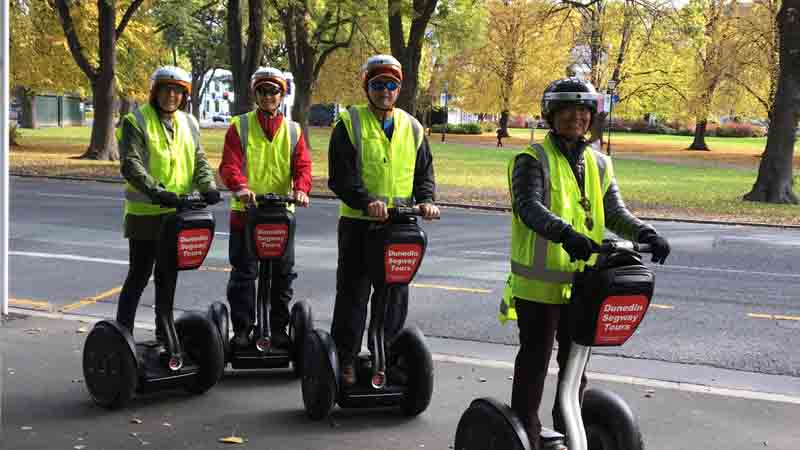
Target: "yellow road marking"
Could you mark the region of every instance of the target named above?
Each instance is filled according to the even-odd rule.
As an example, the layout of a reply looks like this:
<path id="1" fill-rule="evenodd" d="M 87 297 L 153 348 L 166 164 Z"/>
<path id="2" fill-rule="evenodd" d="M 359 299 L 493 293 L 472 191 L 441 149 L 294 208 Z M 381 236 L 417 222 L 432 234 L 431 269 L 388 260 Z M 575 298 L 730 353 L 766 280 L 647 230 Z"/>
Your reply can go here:
<path id="1" fill-rule="evenodd" d="M 487 289 L 467 288 L 449 286 L 429 284 L 413 283 L 412 282 L 411 286 L 421 288 L 441 289 L 444 290 L 457 291 L 475 293 L 491 293 L 492 291 Z"/>
<path id="2" fill-rule="evenodd" d="M 674 306 L 670 305 L 656 304 L 651 304 L 650 307 L 658 309 L 674 309 Z"/>
<path id="3" fill-rule="evenodd" d="M 9 304 L 19 306 L 25 306 L 32 307 L 35 309 L 47 311 L 51 310 L 51 306 L 49 302 L 25 299 L 9 298 Z"/>
<path id="4" fill-rule="evenodd" d="M 800 316 L 776 315 L 771 314 L 751 313 L 746 314 L 752 318 L 756 318 L 776 320 L 785 320 L 800 321 Z"/>
<path id="5" fill-rule="evenodd" d="M 95 296 L 87 297 L 76 302 L 71 303 L 64 306 L 59 310 L 62 312 L 68 312 L 82 307 L 88 305 L 94 304 L 102 300 L 112 296 L 120 292 L 122 288 L 122 286 L 107 290 Z"/>

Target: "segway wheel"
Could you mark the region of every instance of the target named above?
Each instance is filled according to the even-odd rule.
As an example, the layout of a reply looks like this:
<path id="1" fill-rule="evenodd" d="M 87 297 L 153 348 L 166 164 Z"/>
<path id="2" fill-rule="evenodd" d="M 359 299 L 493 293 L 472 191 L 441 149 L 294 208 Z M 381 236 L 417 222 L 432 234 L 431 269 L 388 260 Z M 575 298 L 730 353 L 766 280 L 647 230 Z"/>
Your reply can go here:
<path id="1" fill-rule="evenodd" d="M 457 426 L 454 446 L 455 450 L 531 450 L 527 434 L 521 422 L 508 406 L 490 398 L 481 398 L 473 401 L 461 417 Z"/>
<path id="2" fill-rule="evenodd" d="M 93 401 L 101 407 L 112 409 L 121 407 L 128 403 L 135 392 L 137 381 L 137 367 L 135 358 L 125 337 L 115 328 L 109 324 L 101 322 L 94 327 L 87 337 L 84 345 L 83 356 L 83 370 L 85 383 Z"/>
<path id="3" fill-rule="evenodd" d="M 216 384 L 221 377 L 224 369 L 224 361 L 222 343 L 219 333 L 214 324 L 208 318 L 196 313 L 189 313 L 176 320 L 175 325 L 182 348 L 199 367 L 197 375 L 189 379 L 185 387 L 187 391 L 196 394 L 204 393 Z"/>
<path id="4" fill-rule="evenodd" d="M 305 301 L 299 301 L 292 307 L 289 329 L 289 335 L 292 346 L 292 360 L 295 376 L 302 377 L 303 369 L 304 358 L 303 353 L 305 340 L 308 333 L 313 330 L 313 322 L 311 308 Z"/>
<path id="5" fill-rule="evenodd" d="M 644 450 L 644 443 L 638 421 L 627 403 L 618 395 L 609 391 L 597 389 L 588 389 L 584 392 L 581 410 L 587 435 L 588 450 Z"/>
<path id="6" fill-rule="evenodd" d="M 400 405 L 404 414 L 408 416 L 416 416 L 425 410 L 430 404 L 434 383 L 432 355 L 427 347 L 423 333 L 416 327 L 402 329 L 392 343 L 390 353 L 393 365 L 400 366 L 398 370 L 405 371 L 407 378 L 407 394 Z"/>
<path id="7" fill-rule="evenodd" d="M 302 381 L 301 385 L 304 405 L 308 416 L 313 420 L 321 420 L 328 416 L 336 399 L 337 391 L 336 374 L 330 360 L 330 349 L 326 349 L 325 342 L 332 341 L 323 330 L 314 330 L 306 335 L 304 352 L 304 359 Z M 335 359 L 335 347 L 332 352 Z"/>
<path id="8" fill-rule="evenodd" d="M 230 325 L 228 306 L 221 302 L 214 302 L 209 307 L 208 316 L 212 323 L 214 324 L 220 335 L 223 348 L 224 360 L 226 362 L 230 361 L 230 354 L 231 356 L 229 335 Z"/>

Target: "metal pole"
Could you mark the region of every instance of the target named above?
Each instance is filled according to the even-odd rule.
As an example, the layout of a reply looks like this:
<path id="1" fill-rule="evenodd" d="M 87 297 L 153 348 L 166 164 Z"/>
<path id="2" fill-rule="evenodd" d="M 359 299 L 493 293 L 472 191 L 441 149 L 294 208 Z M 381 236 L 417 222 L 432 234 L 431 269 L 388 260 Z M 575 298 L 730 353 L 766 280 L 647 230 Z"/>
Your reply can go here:
<path id="1" fill-rule="evenodd" d="M 2 137 L 0 152 L 0 301 L 2 301 L 2 315 L 8 315 L 8 262 L 9 218 L 9 130 L 9 104 L 10 100 L 9 91 L 9 1 L 3 1 L 0 7 L 0 67 L 2 71 L 2 79 L 0 83 L 0 133 Z"/>
<path id="2" fill-rule="evenodd" d="M 611 137 L 612 131 L 613 109 L 613 96 L 612 94 L 612 98 L 609 111 L 608 137 L 607 150 L 607 155 L 611 157 Z"/>
<path id="3" fill-rule="evenodd" d="M 445 101 L 444 110 L 443 127 L 442 129 L 441 142 L 445 142 L 445 137 L 448 123 L 449 119 L 448 102 L 448 84 L 445 80 L 444 89 Z"/>

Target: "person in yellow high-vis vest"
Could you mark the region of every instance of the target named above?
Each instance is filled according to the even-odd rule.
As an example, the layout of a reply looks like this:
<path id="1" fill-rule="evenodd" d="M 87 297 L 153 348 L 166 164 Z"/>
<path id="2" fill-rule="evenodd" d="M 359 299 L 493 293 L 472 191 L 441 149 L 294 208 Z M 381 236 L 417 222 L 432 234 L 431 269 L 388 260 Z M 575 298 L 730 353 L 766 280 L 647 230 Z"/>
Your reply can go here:
<path id="1" fill-rule="evenodd" d="M 230 223 L 229 258 L 232 268 L 227 287 L 227 299 L 231 308 L 231 320 L 234 332 L 232 344 L 240 348 L 251 346 L 255 314 L 256 280 L 258 276 L 258 259 L 248 252 L 245 229 L 246 217 L 246 206 L 255 202 L 256 195 L 272 193 L 282 195 L 291 195 L 299 206 L 308 207 L 312 180 L 311 158 L 299 124 L 285 118 L 281 112 L 283 98 L 287 94 L 289 83 L 283 72 L 273 67 L 259 67 L 251 77 L 250 88 L 258 108 L 245 114 L 234 117 L 226 135 L 219 172 L 223 182 L 232 192 Z M 290 343 L 286 330 L 290 319 L 289 305 L 293 296 L 292 282 L 297 276 L 294 270 L 294 237 L 289 241 L 283 258 L 273 262 L 270 299 L 270 321 L 273 345 L 285 349 Z"/>
<path id="2" fill-rule="evenodd" d="M 208 204 L 218 203 L 222 197 L 216 187 L 213 171 L 209 165 L 199 139 L 199 125 L 194 117 L 183 112 L 191 92 L 191 77 L 179 67 L 166 66 L 158 69 L 151 76 L 149 102 L 125 116 L 117 132 L 121 163 L 121 172 L 126 181 L 125 188 L 124 221 L 125 237 L 129 239 L 129 270 L 118 301 L 117 321 L 132 332 L 139 300 L 151 276 L 154 275 L 156 314 L 161 317 L 171 317 L 176 283 L 176 271 L 160 267 L 156 261 L 161 223 L 166 215 L 174 212 L 181 194 L 189 194 L 196 190 L 202 193 Z M 163 331 L 157 321 L 156 336 L 162 336 Z"/>
<path id="3" fill-rule="evenodd" d="M 371 286 L 368 278 L 366 241 L 367 231 L 371 222 L 388 219 L 388 207 L 419 205 L 424 218 L 433 219 L 439 216 L 439 208 L 434 204 L 435 184 L 431 152 L 421 124 L 410 114 L 394 106 L 397 100 L 403 79 L 402 65 L 391 55 L 376 55 L 369 58 L 362 69 L 362 81 L 368 104 L 352 106 L 341 113 L 332 133 L 329 146 L 329 187 L 341 201 L 338 231 L 338 259 L 336 296 L 331 333 L 338 351 L 342 369 L 342 380 L 345 385 L 355 384 L 354 359 L 361 346 Z M 406 289 L 395 289 L 394 298 L 390 300 L 386 321 L 385 336 L 387 343 L 402 328 L 407 313 L 408 293 Z"/>
<path id="4" fill-rule="evenodd" d="M 525 425 L 533 449 L 542 449 L 539 434 L 542 426 L 538 413 L 554 341 L 558 341 L 557 362 L 562 369 L 565 365 L 571 343 L 567 315 L 573 275 L 595 260 L 594 250 L 602 241 L 606 228 L 627 239 L 652 244 L 653 260 L 663 264 L 670 252 L 668 241 L 656 233 L 655 229 L 633 216 L 625 206 L 616 183 L 610 158 L 591 148 L 585 137 L 597 113 L 599 96 L 592 84 L 577 78 L 556 80 L 545 90 L 541 104 L 542 113 L 551 128 L 543 143 L 533 145 L 516 154 L 509 163 L 507 175 L 513 210 L 511 230 L 511 269 L 500 305 L 500 321 L 516 320 L 518 324 L 520 347 L 516 358 L 512 392 L 512 407 Z M 562 416 L 556 403 L 553 412 L 554 428 L 563 433 L 565 429 Z M 585 385 L 585 375 L 581 383 L 581 394 Z"/>

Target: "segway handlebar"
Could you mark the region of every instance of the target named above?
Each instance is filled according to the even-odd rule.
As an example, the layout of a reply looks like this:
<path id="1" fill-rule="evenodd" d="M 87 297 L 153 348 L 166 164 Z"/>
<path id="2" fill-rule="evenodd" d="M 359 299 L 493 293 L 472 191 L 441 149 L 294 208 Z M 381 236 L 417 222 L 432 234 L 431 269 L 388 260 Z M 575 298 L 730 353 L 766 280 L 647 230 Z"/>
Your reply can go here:
<path id="1" fill-rule="evenodd" d="M 419 206 L 409 207 L 399 206 L 395 207 L 388 208 L 388 214 L 391 219 L 402 217 L 414 216 L 425 217 L 421 210 Z M 434 220 L 439 220 L 441 217 L 435 217 Z"/>
<path id="2" fill-rule="evenodd" d="M 208 204 L 200 193 L 194 192 L 190 194 L 182 194 L 178 196 L 178 201 L 177 210 L 181 211 L 186 210 L 195 210 L 207 208 Z"/>
<path id="3" fill-rule="evenodd" d="M 282 206 L 286 204 L 294 204 L 295 200 L 293 197 L 271 193 L 266 194 L 262 194 L 256 195 L 256 203 L 260 206 Z"/>
<path id="4" fill-rule="evenodd" d="M 648 253 L 652 253 L 652 248 L 651 244 L 640 243 L 622 240 L 604 240 L 604 242 L 595 249 L 595 253 L 602 254 L 609 254 L 617 252 Z"/>

